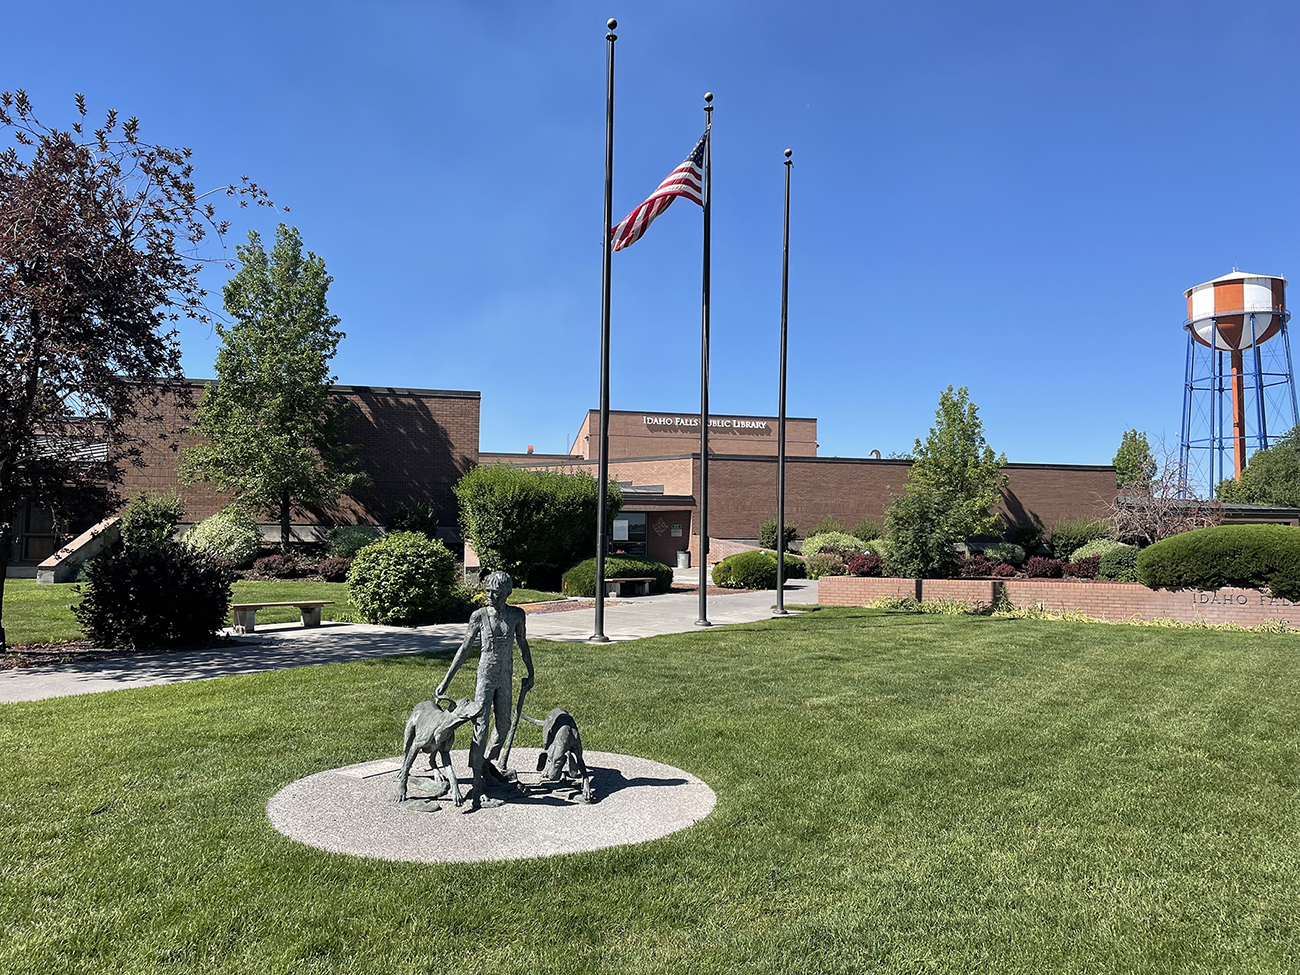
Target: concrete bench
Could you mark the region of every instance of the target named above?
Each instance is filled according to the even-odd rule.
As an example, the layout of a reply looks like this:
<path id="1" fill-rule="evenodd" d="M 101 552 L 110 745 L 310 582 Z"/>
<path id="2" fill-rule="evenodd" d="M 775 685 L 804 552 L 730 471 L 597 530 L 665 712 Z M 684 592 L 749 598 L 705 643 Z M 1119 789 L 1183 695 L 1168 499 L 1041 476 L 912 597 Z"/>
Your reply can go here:
<path id="1" fill-rule="evenodd" d="M 319 626 L 321 622 L 322 606 L 332 605 L 334 601 L 305 601 L 270 602 L 233 604 L 232 609 L 234 620 L 234 628 L 237 633 L 251 633 L 255 631 L 255 615 L 258 610 L 270 607 L 292 606 L 300 609 L 303 626 L 307 628 Z"/>
<path id="2" fill-rule="evenodd" d="M 624 591 L 624 584 L 633 584 L 635 590 L 631 595 L 650 595 L 650 584 L 656 581 L 654 577 L 619 577 L 606 580 L 607 596 L 620 596 L 627 595 Z"/>

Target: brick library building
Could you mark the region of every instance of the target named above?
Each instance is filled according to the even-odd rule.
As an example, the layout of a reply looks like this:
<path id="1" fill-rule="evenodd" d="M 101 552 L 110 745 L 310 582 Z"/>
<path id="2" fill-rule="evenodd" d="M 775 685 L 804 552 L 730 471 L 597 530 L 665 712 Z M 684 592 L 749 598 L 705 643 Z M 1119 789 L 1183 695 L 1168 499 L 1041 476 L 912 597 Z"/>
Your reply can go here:
<path id="1" fill-rule="evenodd" d="M 430 502 L 441 514 L 447 541 L 457 542 L 454 484 L 473 465 L 497 463 L 557 470 L 598 470 L 599 413 L 593 409 L 581 421 L 567 455 L 486 451 L 479 446 L 480 392 L 337 385 L 333 393 L 354 406 L 351 433 L 356 459 L 370 482 L 364 491 L 329 511 L 294 510 L 293 532 L 308 540 L 333 524 L 384 524 L 387 514 L 400 502 Z M 699 417 L 690 413 L 610 411 L 609 476 L 621 484 L 625 505 L 611 527 L 611 550 L 677 565 L 680 552 L 689 552 L 692 566 L 699 563 L 698 521 L 700 493 Z M 776 514 L 777 422 L 775 417 L 719 414 L 710 418 L 709 497 L 709 560 L 715 561 L 756 540 L 759 524 Z M 905 489 L 910 462 L 895 459 L 819 457 L 816 418 L 787 418 L 786 521 L 806 531 L 828 515 L 848 528 L 867 518 L 882 523 L 886 506 Z M 1012 522 L 1037 517 L 1048 528 L 1060 519 L 1102 515 L 1117 493 L 1111 466 L 1009 463 L 1002 512 Z M 151 428 L 140 464 L 123 466 L 122 494 L 177 492 L 185 503 L 187 524 L 219 511 L 229 500 L 206 484 L 181 485 L 175 471 L 176 452 Z M 49 514 L 29 505 L 20 515 L 10 564 L 13 574 L 34 575 L 36 568 L 76 526 L 55 526 Z M 185 433 L 194 408 L 175 401 L 165 413 L 166 432 L 182 447 L 194 441 Z M 278 540 L 278 526 L 268 517 L 262 531 L 269 542 Z M 189 382 L 196 403 L 205 382 Z"/>

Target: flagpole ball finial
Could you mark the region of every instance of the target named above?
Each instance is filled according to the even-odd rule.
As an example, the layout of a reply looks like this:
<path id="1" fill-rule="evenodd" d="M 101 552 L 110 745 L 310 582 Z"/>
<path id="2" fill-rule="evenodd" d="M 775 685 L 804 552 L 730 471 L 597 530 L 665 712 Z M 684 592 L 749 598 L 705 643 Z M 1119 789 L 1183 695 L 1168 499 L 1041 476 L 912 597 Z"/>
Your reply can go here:
<path id="1" fill-rule="evenodd" d="M 784 151 L 784 155 L 788 161 L 792 156 L 792 149 L 786 148 Z"/>
<path id="2" fill-rule="evenodd" d="M 713 92 L 706 92 L 704 95 L 704 101 L 707 103 L 711 103 L 713 99 Z"/>
<path id="3" fill-rule="evenodd" d="M 607 22 L 607 26 L 609 30 L 613 30 L 617 28 L 618 24 L 617 20 L 611 17 Z"/>

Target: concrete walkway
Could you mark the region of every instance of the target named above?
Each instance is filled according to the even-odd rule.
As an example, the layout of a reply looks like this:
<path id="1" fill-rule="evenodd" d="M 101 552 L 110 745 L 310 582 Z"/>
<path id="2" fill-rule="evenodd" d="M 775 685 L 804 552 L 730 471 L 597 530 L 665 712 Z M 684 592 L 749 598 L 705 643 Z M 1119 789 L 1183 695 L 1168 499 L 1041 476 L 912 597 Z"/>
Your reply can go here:
<path id="1" fill-rule="evenodd" d="M 26 701 L 327 663 L 454 649 L 464 637 L 465 624 L 443 624 L 412 629 L 326 622 L 318 628 L 304 629 L 298 622 L 260 626 L 254 634 L 211 649 L 131 657 L 47 667 L 0 671 L 0 703 Z M 614 642 L 672 633 L 707 630 L 693 625 L 699 613 L 697 593 L 640 597 L 606 602 L 605 633 Z M 709 619 L 715 626 L 770 619 L 776 596 L 775 590 L 709 596 Z M 564 612 L 530 614 L 526 623 L 530 639 L 584 642 L 594 633 L 594 608 Z M 785 587 L 787 604 L 816 604 L 818 584 L 810 580 L 790 580 Z M 694 585 L 698 570 L 677 570 L 675 582 Z"/>

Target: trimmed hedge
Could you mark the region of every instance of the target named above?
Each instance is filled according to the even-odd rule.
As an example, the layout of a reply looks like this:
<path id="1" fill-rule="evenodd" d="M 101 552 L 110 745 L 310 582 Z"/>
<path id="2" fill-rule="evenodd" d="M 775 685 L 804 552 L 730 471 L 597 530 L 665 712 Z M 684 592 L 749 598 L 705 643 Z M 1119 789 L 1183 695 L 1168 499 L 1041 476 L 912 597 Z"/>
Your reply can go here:
<path id="1" fill-rule="evenodd" d="M 1098 579 L 1107 581 L 1130 582 L 1138 582 L 1136 567 L 1139 550 L 1137 546 L 1122 544 L 1102 554 L 1097 575 Z"/>
<path id="2" fill-rule="evenodd" d="M 128 547 L 119 544 L 90 560 L 84 570 L 83 600 L 72 609 L 87 637 L 100 647 L 145 650 L 163 647 L 210 645 L 224 626 L 231 599 L 233 573 L 228 563 L 213 553 L 168 541 Z"/>
<path id="3" fill-rule="evenodd" d="M 655 579 L 650 584 L 651 594 L 667 593 L 671 588 L 674 569 L 657 561 L 619 556 L 605 556 L 605 578 L 610 579 L 651 576 Z M 570 596 L 582 596 L 594 598 L 596 594 L 596 561 L 594 557 L 576 564 L 562 575 L 561 591 Z"/>
<path id="4" fill-rule="evenodd" d="M 1155 543 L 1143 550 L 1136 558 L 1137 580 L 1151 588 L 1211 590 L 1226 587 L 1257 589 L 1267 588 L 1273 595 L 1290 600 L 1300 599 L 1300 528 L 1277 525 L 1229 525 L 1203 528 L 1174 536 Z"/>
<path id="5" fill-rule="evenodd" d="M 717 563 L 712 569 L 712 580 L 715 585 L 726 588 L 747 589 L 776 589 L 777 565 L 775 553 L 766 551 L 745 551 L 728 557 Z M 805 578 L 808 571 L 806 561 L 787 552 L 785 560 L 785 579 Z"/>
<path id="6" fill-rule="evenodd" d="M 360 550 L 355 557 L 347 577 L 350 598 L 363 619 L 368 623 L 411 626 L 439 622 L 452 610 L 456 575 L 455 558 L 442 542 L 415 532 L 395 532 Z"/>

